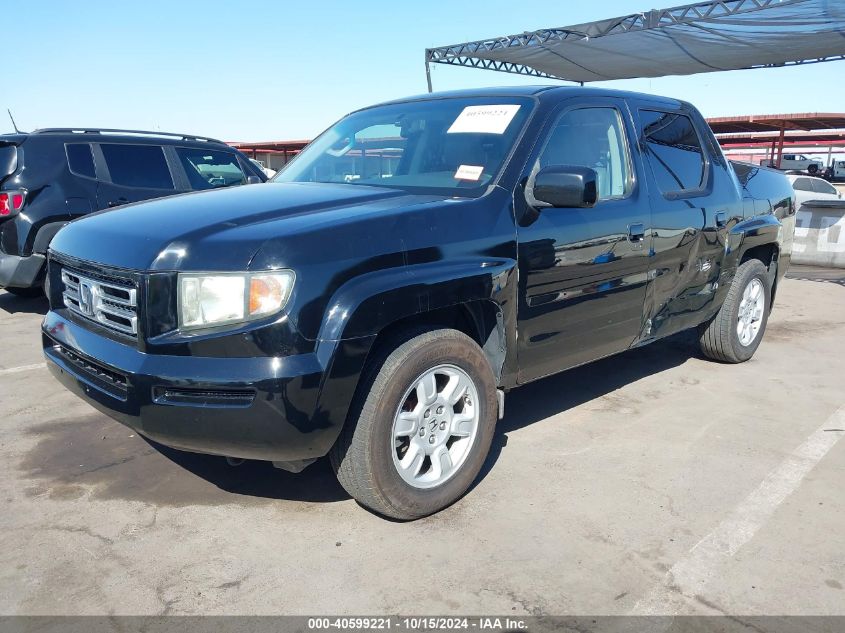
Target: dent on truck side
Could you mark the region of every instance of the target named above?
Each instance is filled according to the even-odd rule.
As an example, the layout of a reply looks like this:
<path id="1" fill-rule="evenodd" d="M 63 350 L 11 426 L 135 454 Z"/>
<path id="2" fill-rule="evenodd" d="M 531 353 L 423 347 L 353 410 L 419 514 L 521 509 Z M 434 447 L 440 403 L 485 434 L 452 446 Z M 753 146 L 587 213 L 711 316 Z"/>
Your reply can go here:
<path id="1" fill-rule="evenodd" d="M 732 165 L 740 186 L 745 208 L 744 219 L 732 227 L 728 236 L 725 267 L 732 273 L 746 257 L 757 256 L 770 266 L 773 286 L 773 298 L 779 281 L 787 271 L 790 262 L 795 221 L 795 198 L 793 189 L 783 174 L 775 170 L 746 163 L 733 162 Z"/>

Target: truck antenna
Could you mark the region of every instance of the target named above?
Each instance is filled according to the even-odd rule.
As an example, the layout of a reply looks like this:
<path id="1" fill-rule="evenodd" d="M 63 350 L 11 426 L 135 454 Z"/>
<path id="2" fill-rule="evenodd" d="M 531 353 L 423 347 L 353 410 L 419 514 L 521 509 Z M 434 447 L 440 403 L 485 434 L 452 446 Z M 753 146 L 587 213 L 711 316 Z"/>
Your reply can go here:
<path id="1" fill-rule="evenodd" d="M 7 111 L 11 120 L 14 129 L 16 133 L 20 133 L 20 131 L 17 127 L 15 121 L 11 112 L 8 108 Z"/>

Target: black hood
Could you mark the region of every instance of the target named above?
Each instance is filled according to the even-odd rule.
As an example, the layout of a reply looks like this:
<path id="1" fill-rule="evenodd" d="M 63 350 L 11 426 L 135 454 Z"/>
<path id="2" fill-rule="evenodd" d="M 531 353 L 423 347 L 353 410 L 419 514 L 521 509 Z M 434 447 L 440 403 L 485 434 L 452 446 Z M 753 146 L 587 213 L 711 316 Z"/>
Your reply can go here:
<path id="1" fill-rule="evenodd" d="M 51 243 L 51 250 L 79 259 L 131 270 L 246 270 L 253 256 L 267 239 L 283 237 L 288 233 L 352 220 L 356 217 L 442 199 L 442 197 L 410 195 L 403 191 L 358 185 L 303 183 L 267 183 L 206 192 L 173 196 L 92 214 L 69 224 L 58 233 Z"/>

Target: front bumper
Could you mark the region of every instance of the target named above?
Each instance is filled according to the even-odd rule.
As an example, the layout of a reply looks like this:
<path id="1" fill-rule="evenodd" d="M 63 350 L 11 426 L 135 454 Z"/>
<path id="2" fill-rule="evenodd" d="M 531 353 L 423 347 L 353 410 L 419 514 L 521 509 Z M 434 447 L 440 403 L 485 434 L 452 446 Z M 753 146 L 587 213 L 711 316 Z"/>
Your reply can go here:
<path id="1" fill-rule="evenodd" d="M 35 253 L 27 257 L 12 255 L 0 251 L 0 287 L 19 287 L 26 288 L 40 285 L 40 276 L 44 268 L 46 259 L 44 255 Z"/>
<path id="2" fill-rule="evenodd" d="M 317 404 L 325 371 L 314 353 L 281 357 L 231 358 L 144 354 L 133 346 L 101 336 L 50 310 L 46 315 L 42 328 L 43 346 L 48 368 L 63 385 L 101 411 L 145 436 L 162 444 L 189 451 L 250 459 L 286 462 L 312 459 L 326 454 L 336 439 L 340 429 L 320 417 Z"/>

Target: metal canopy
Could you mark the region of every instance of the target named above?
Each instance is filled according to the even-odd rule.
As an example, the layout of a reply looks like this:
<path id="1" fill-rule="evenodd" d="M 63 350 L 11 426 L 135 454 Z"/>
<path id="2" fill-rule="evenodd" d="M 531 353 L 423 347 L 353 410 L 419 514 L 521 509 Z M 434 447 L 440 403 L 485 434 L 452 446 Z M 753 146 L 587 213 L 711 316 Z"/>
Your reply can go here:
<path id="1" fill-rule="evenodd" d="M 829 130 L 845 130 L 845 113 L 801 113 L 797 114 L 775 114 L 723 117 L 708 118 L 707 122 L 715 134 L 781 131 L 781 129 L 810 131 Z"/>
<path id="2" fill-rule="evenodd" d="M 426 68 L 431 91 L 429 63 L 458 65 L 518 74 L 582 82 L 692 74 L 719 71 L 804 64 L 845 59 L 845 3 L 841 0 L 721 0 L 650 11 L 568 27 L 547 29 L 435 48 L 426 49 Z"/>

